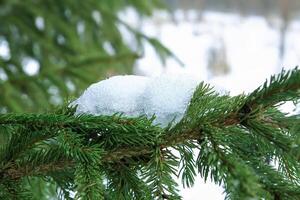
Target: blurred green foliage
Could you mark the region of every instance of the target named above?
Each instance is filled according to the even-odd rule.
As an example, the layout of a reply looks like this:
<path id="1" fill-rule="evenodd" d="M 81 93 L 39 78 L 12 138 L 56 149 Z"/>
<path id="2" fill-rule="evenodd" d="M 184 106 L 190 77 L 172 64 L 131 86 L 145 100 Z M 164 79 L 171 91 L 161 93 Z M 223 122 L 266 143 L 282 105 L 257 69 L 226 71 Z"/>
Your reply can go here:
<path id="1" fill-rule="evenodd" d="M 48 109 L 79 93 L 90 84 L 113 74 L 119 74 L 130 73 L 135 62 L 143 53 L 143 46 L 148 42 L 155 48 L 160 58 L 164 59 L 172 53 L 154 38 L 149 37 L 121 19 L 120 12 L 128 8 L 135 11 L 140 17 L 150 16 L 154 8 L 162 8 L 163 4 L 158 0 L 87 0 L 83 1 L 75 0 L 0 0 L 0 46 L 9 51 L 6 56 L 0 53 L 0 113 L 13 112 L 38 112 Z"/>

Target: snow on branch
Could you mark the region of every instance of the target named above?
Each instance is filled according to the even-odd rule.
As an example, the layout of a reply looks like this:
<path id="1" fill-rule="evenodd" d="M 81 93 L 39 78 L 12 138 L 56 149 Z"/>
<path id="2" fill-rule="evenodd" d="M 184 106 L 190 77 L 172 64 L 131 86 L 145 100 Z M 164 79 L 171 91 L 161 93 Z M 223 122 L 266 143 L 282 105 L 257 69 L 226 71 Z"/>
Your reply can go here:
<path id="1" fill-rule="evenodd" d="M 174 120 L 174 122 L 179 122 L 182 118 L 189 104 L 191 98 L 199 82 L 188 76 L 164 76 L 151 78 L 131 75 L 126 76 L 115 76 L 92 85 L 76 100 L 71 104 L 72 106 L 77 105 L 76 115 L 85 113 L 95 115 L 112 115 L 116 113 L 121 113 L 129 117 L 137 117 L 145 115 L 149 118 L 151 118 L 155 115 L 154 123 L 165 127 Z"/>
<path id="2" fill-rule="evenodd" d="M 76 100 L 69 105 L 53 113 L 43 114 L 0 114 L 0 139 L 7 137 L 4 143 L 0 143 L 0 181 L 20 180 L 28 176 L 51 176 L 56 173 L 68 176 L 73 172 L 76 176 L 75 180 L 79 193 L 85 184 L 89 185 L 95 181 L 107 180 L 107 191 L 101 191 L 101 195 L 107 192 L 118 200 L 120 194 L 130 197 L 142 195 L 139 186 L 148 191 L 148 197 L 162 197 L 179 198 L 172 176 L 181 176 L 185 185 L 192 186 L 197 171 L 206 180 L 209 176 L 217 184 L 223 184 L 228 197 L 242 197 L 242 199 L 265 198 L 295 199 L 300 196 L 299 178 L 299 141 L 300 119 L 298 115 L 287 116 L 276 107 L 279 103 L 291 100 L 295 101 L 300 99 L 300 70 L 297 68 L 291 71 L 283 72 L 250 94 L 237 96 L 221 95 L 208 85 L 192 80 L 187 77 L 163 77 L 149 78 L 134 76 L 117 76 L 92 85 Z M 90 194 L 104 187 L 96 183 L 95 187 L 85 189 L 77 195 Z M 274 168 L 270 161 L 280 161 L 280 167 Z M 193 155 L 193 149 L 200 149 L 196 160 Z M 180 157 L 174 155 L 170 148 L 178 150 Z M 180 171 L 180 163 L 185 163 Z M 68 191 L 73 188 L 63 188 Z"/>

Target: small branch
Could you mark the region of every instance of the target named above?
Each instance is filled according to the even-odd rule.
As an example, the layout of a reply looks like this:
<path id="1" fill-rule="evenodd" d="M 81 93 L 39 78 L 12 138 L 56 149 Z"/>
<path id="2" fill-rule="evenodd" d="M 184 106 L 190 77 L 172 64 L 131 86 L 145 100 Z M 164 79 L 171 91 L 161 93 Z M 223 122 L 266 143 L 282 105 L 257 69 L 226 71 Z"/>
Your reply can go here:
<path id="1" fill-rule="evenodd" d="M 3 172 L 1 173 L 0 171 L 0 175 L 3 179 L 8 178 L 12 180 L 17 180 L 23 177 L 28 176 L 44 175 L 50 172 L 66 170 L 67 168 L 71 168 L 75 166 L 75 164 L 73 161 L 69 160 L 61 160 L 61 161 L 53 163 L 50 163 L 38 166 L 21 166 L 23 167 L 12 166 L 7 169 Z"/>
<path id="2" fill-rule="evenodd" d="M 266 81 L 263 85 L 263 86 L 258 88 L 250 94 L 250 95 L 246 104 L 249 108 L 254 109 L 255 109 L 260 105 L 264 106 L 262 107 L 267 107 L 283 101 L 288 101 L 300 98 L 300 71 L 297 66 L 295 69 L 287 71 L 287 72 L 283 70 L 283 71 L 279 74 L 270 78 L 270 82 Z M 273 97 L 278 97 L 276 98 Z M 273 100 L 271 99 L 274 98 Z"/>
<path id="3" fill-rule="evenodd" d="M 282 93 L 284 91 L 280 88 L 276 88 L 273 90 L 271 90 L 267 93 L 261 96 L 260 99 L 267 99 L 278 94 Z M 300 90 L 300 83 L 296 83 L 291 85 L 290 85 L 283 90 L 285 91 L 295 91 Z M 250 101 L 249 101 L 247 105 L 253 109 L 257 108 L 258 105 L 261 105 L 256 101 L 259 99 L 254 99 Z M 267 107 L 271 105 L 268 105 L 270 104 L 266 105 L 263 107 Z"/>
<path id="4" fill-rule="evenodd" d="M 125 158 L 138 157 L 143 155 L 147 155 L 152 153 L 153 149 L 152 147 L 125 147 L 127 148 L 122 148 L 109 152 L 106 153 L 103 157 L 102 162 L 112 163 L 117 162 Z M 202 135 L 201 136 L 201 132 L 197 132 L 193 130 L 184 133 L 178 134 L 171 136 L 168 135 L 163 138 L 162 141 L 165 141 L 159 145 L 161 149 L 169 147 L 186 142 L 188 141 L 201 139 Z"/>

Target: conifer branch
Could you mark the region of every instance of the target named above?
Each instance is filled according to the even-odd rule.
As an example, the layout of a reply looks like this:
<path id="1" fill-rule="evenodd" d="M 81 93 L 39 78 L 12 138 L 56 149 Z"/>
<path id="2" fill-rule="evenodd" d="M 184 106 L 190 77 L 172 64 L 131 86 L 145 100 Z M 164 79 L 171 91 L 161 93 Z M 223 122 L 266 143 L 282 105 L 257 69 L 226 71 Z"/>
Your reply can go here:
<path id="1" fill-rule="evenodd" d="M 195 173 L 190 168 L 197 165 L 200 174 L 207 179 L 209 173 L 217 183 L 226 182 L 225 190 L 233 196 L 244 194 L 245 198 L 258 196 L 267 191 L 270 196 L 294 198 L 300 193 L 296 188 L 299 184 L 299 149 L 297 150 L 300 117 L 295 116 L 287 117 L 276 109 L 276 105 L 282 102 L 299 99 L 300 81 L 299 76 L 300 70 L 296 69 L 288 72 L 283 72 L 276 78 L 272 78 L 270 84 L 266 84 L 249 95 L 242 95 L 234 97 L 220 95 L 212 91 L 208 85 L 200 84 L 196 90 L 184 118 L 176 125 L 163 128 L 152 124 L 154 119 L 150 120 L 143 116 L 136 118 L 127 118 L 120 115 L 106 116 L 74 115 L 74 108 L 64 108 L 58 112 L 46 114 L 6 114 L 0 115 L 0 126 L 14 131 L 4 131 L 0 134 L 10 134 L 10 138 L 14 138 L 14 132 L 27 135 L 24 145 L 14 147 L 14 141 L 9 139 L 7 145 L 2 145 L 1 151 L 11 148 L 10 152 L 16 152 L 7 161 L 3 160 L 0 166 L 0 174 L 2 181 L 9 180 L 20 180 L 26 176 L 46 175 L 68 169 L 76 168 L 76 178 L 77 190 L 89 195 L 81 197 L 87 199 L 94 194 L 95 188 L 103 190 L 97 194 L 99 198 L 103 196 L 105 192 L 101 184 L 95 185 L 91 177 L 98 171 L 104 170 L 111 179 L 111 187 L 117 187 L 124 192 L 116 195 L 139 196 L 135 183 L 149 187 L 154 194 L 162 199 L 170 195 L 178 198 L 171 175 L 176 175 L 175 168 L 179 162 L 169 151 L 170 148 L 177 149 L 190 167 L 184 170 L 185 183 L 189 186 L 193 184 Z M 269 168 L 269 159 L 280 159 L 282 163 L 281 168 L 275 171 Z M 192 155 L 186 149 L 200 148 L 199 160 L 193 161 Z M 145 172 L 145 182 L 135 175 L 138 169 Z M 271 184 L 267 181 L 286 181 L 286 189 L 283 185 L 277 186 Z M 118 169 L 124 172 L 121 178 L 111 171 Z M 260 189 L 255 192 L 248 190 L 247 183 L 253 188 Z M 252 162 L 258 162 L 262 169 L 256 169 Z M 282 190 L 285 194 L 274 194 L 275 189 Z M 234 180 L 241 181 L 236 191 Z M 257 184 L 245 176 L 250 174 Z M 101 182 L 102 178 L 98 173 L 97 179 Z M 83 187 L 91 184 L 96 188 Z M 23 153 L 19 154 L 18 148 L 21 148 Z M 38 135 L 40 130 L 42 136 Z"/>
<path id="2" fill-rule="evenodd" d="M 299 100 L 300 94 L 300 71 L 297 66 L 295 69 L 287 71 L 283 70 L 280 74 L 271 76 L 270 80 L 268 80 L 260 87 L 255 90 L 249 95 L 246 105 L 248 109 L 253 110 L 260 106 L 265 108 L 269 106 L 274 105 L 280 102 L 289 101 L 294 101 Z"/>

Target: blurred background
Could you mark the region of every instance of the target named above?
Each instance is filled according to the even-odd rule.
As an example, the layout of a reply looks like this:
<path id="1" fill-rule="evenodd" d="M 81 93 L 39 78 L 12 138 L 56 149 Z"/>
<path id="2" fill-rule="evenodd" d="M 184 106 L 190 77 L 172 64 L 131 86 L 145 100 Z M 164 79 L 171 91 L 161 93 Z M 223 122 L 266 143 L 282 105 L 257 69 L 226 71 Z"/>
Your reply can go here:
<path id="1" fill-rule="evenodd" d="M 219 92 L 229 92 L 233 95 L 253 90 L 272 74 L 280 72 L 283 68 L 290 69 L 298 65 L 300 58 L 300 0 L 131 0 L 15 0 L 0 0 L 0 113 L 15 112 L 44 112 L 77 96 L 90 84 L 117 74 L 135 74 L 147 76 L 157 76 L 163 73 L 174 74 L 187 74 L 212 84 Z M 199 177 L 194 187 L 190 189 L 180 189 L 185 200 L 194 200 L 199 199 L 214 200 L 223 199 L 222 186 L 205 183 Z M 51 180 L 33 179 L 29 183 L 40 187 L 35 187 L 37 198 L 51 199 L 57 191 Z M 287 104 L 282 108 L 288 112 L 296 110 L 292 104 Z"/>

